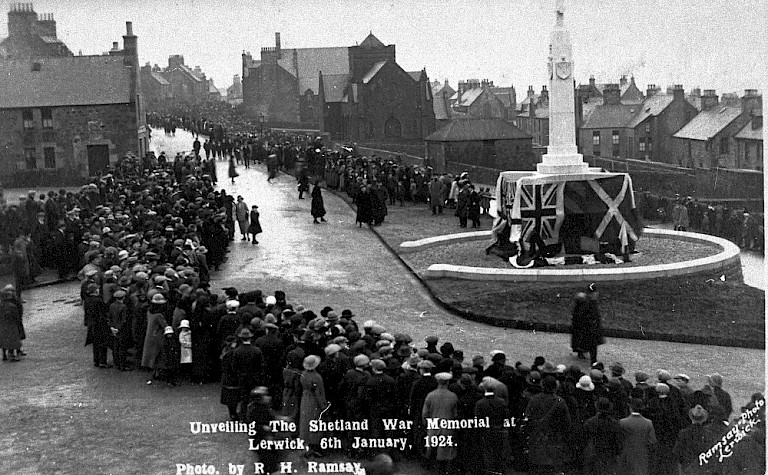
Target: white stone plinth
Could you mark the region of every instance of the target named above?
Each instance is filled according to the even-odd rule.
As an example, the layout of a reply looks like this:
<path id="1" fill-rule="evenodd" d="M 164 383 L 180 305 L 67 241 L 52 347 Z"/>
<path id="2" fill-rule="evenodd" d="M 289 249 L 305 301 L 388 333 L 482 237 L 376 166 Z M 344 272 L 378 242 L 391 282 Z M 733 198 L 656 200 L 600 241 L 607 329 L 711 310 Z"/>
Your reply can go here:
<path id="1" fill-rule="evenodd" d="M 537 172 L 543 174 L 575 174 L 586 173 L 590 170 L 588 163 L 584 162 L 582 154 L 545 154 L 542 158 L 542 163 L 537 164 Z"/>

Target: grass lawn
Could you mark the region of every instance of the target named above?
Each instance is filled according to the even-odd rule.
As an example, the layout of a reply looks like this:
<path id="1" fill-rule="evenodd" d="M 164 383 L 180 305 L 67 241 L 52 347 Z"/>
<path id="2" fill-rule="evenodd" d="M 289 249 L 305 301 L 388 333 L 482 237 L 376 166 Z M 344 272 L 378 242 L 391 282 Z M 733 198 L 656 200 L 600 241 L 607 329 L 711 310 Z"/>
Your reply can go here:
<path id="1" fill-rule="evenodd" d="M 684 276 L 640 281 L 603 283 L 599 284 L 603 325 L 609 335 L 628 337 L 763 348 L 765 343 L 764 328 L 765 292 L 736 281 L 712 282 L 701 276 L 688 277 Z M 438 279 L 425 281 L 433 294 L 450 308 L 470 318 L 505 326 L 563 331 L 569 331 L 573 294 L 585 288 L 587 284 L 486 282 L 454 279 Z M 407 203 L 405 207 L 389 206 L 385 224 L 374 229 L 396 251 L 400 242 L 453 233 L 477 231 L 477 229 L 458 227 L 458 220 L 449 208 L 441 215 L 434 216 L 425 204 L 412 205 Z M 475 266 L 508 267 L 501 259 L 483 253 L 485 241 L 480 241 L 435 248 L 417 253 L 400 255 L 417 275 L 435 262 Z M 695 244 L 642 238 L 637 247 L 643 254 L 637 258 L 635 264 L 645 264 L 652 258 L 659 263 L 677 262 L 688 252 L 702 258 L 717 250 Z M 492 224 L 492 217 L 483 216 L 481 229 L 488 230 Z"/>

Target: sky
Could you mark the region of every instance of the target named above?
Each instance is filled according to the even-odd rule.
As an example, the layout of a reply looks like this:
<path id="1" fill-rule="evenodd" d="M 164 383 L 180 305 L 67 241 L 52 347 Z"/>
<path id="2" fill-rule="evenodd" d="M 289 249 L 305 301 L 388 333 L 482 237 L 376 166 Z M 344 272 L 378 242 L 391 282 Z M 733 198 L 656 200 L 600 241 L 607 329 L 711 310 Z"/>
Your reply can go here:
<path id="1" fill-rule="evenodd" d="M 454 87 L 461 79 L 488 79 L 498 86 L 514 85 L 520 98 L 531 84 L 537 92 L 547 82 L 546 65 L 549 37 L 555 18 L 555 0 L 387 0 L 207 0 L 124 1 L 116 0 L 48 0 L 33 2 L 36 13 L 54 13 L 59 36 L 75 54 L 99 54 L 110 49 L 113 41 L 122 42 L 126 21 L 132 21 L 138 43 L 140 62 L 167 66 L 168 55 L 181 54 L 189 67 L 199 65 L 220 89 L 232 84 L 233 75 L 241 73 L 241 53 L 249 50 L 257 60 L 261 46 L 274 46 L 274 33 L 280 31 L 283 48 L 354 46 L 371 32 L 384 43 L 396 45 L 397 62 L 408 72 L 425 68 L 431 80 L 449 80 Z M 766 79 L 766 27 L 768 4 L 765 0 L 694 0 L 683 2 L 668 0 L 565 0 L 565 23 L 573 39 L 576 82 L 585 83 L 594 75 L 598 83 L 617 82 L 622 74 L 633 76 L 642 91 L 648 84 L 667 85 L 682 84 L 688 92 L 693 87 L 743 93 L 743 89 L 763 89 Z M 0 37 L 7 36 L 7 21 L 1 21 Z"/>

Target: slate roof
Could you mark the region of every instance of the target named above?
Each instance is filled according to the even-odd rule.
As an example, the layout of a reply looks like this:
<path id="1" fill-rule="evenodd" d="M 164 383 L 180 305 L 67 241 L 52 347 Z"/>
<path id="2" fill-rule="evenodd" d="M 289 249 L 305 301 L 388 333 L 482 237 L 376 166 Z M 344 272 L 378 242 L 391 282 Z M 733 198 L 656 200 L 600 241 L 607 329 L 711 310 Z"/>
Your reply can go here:
<path id="1" fill-rule="evenodd" d="M 735 136 L 736 139 L 756 140 L 763 141 L 763 129 L 762 125 L 757 128 L 752 128 L 752 118 Z M 753 110 L 753 114 L 762 118 L 762 110 L 760 109 Z"/>
<path id="2" fill-rule="evenodd" d="M 344 91 L 347 85 L 349 78 L 349 74 L 331 75 L 327 75 L 323 74 L 323 81 L 325 97 L 325 102 L 330 103 L 343 102 L 344 95 Z"/>
<path id="3" fill-rule="evenodd" d="M 152 72 L 150 76 L 156 80 L 156 81 L 162 85 L 169 85 L 170 83 L 165 79 L 161 73 L 157 72 Z"/>
<path id="4" fill-rule="evenodd" d="M 448 103 L 453 91 L 449 86 L 445 86 L 438 91 L 433 93 L 433 109 L 436 120 L 447 120 L 451 118 L 450 107 Z M 445 95 L 443 95 L 443 91 L 445 91 Z"/>
<path id="5" fill-rule="evenodd" d="M 428 136 L 425 140 L 429 142 L 451 142 L 485 140 L 501 140 L 524 139 L 530 139 L 533 137 L 506 121 L 499 119 L 459 119 L 450 121 L 450 123 Z"/>
<path id="6" fill-rule="evenodd" d="M 634 115 L 639 111 L 640 104 L 619 104 L 617 105 L 598 105 L 585 121 L 581 128 L 588 129 L 619 128 L 624 128 L 628 127 Z"/>
<path id="7" fill-rule="evenodd" d="M 319 71 L 324 75 L 349 74 L 349 51 L 347 47 L 326 47 L 324 48 L 308 48 L 286 49 L 282 50 L 282 56 L 277 63 L 295 77 L 299 77 L 299 90 L 302 95 L 308 89 L 312 90 L 316 95 L 319 91 Z M 294 51 L 296 55 L 298 70 L 293 63 Z"/>
<path id="8" fill-rule="evenodd" d="M 362 79 L 362 83 L 366 84 L 379 72 L 386 62 L 387 61 L 381 61 L 374 64 L 368 72 L 366 73 Z"/>
<path id="9" fill-rule="evenodd" d="M 40 71 L 32 71 L 32 60 L 4 60 L 0 61 L 0 100 L 0 109 L 11 108 L 113 104 L 130 103 L 130 69 L 123 64 L 124 56 L 75 56 L 73 57 L 52 57 L 35 59 L 41 66 Z"/>
<path id="10" fill-rule="evenodd" d="M 198 82 L 202 82 L 202 78 L 193 70 L 187 66 L 182 64 L 173 69 L 179 69 L 185 73 L 195 81 Z"/>
<path id="11" fill-rule="evenodd" d="M 371 32 L 363 41 L 359 46 L 363 47 L 374 48 L 378 48 L 386 46 L 377 38 Z"/>
<path id="12" fill-rule="evenodd" d="M 656 94 L 645 100 L 640 107 L 638 112 L 629 124 L 628 127 L 632 128 L 636 127 L 649 117 L 654 116 L 658 116 L 674 99 L 673 95 L 661 94 Z"/>
<path id="13" fill-rule="evenodd" d="M 698 114 L 687 124 L 672 137 L 676 138 L 698 140 L 706 141 L 712 138 L 741 114 L 741 110 L 738 108 L 722 106 L 717 106 L 710 110 L 702 111 Z"/>
<path id="14" fill-rule="evenodd" d="M 505 107 L 508 108 L 516 105 L 512 103 L 514 88 L 512 87 L 492 87 L 488 89 L 499 98 L 503 102 Z"/>
<path id="15" fill-rule="evenodd" d="M 407 72 L 407 73 L 413 80 L 417 82 L 420 80 L 422 73 L 422 71 L 415 71 L 411 72 Z"/>
<path id="16" fill-rule="evenodd" d="M 467 90 L 462 93 L 461 97 L 461 101 L 458 100 L 458 93 L 456 93 L 450 98 L 452 101 L 456 101 L 455 105 L 465 107 L 471 106 L 474 101 L 481 96 L 483 92 L 483 88 L 473 88 Z"/>

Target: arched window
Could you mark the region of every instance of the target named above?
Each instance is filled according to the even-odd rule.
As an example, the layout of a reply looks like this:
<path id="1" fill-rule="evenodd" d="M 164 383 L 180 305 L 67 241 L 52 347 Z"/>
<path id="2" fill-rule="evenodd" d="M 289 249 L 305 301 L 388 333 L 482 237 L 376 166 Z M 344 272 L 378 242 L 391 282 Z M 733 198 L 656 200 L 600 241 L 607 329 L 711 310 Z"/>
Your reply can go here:
<path id="1" fill-rule="evenodd" d="M 399 120 L 392 115 L 385 123 L 385 138 L 402 138 L 402 129 L 401 124 Z"/>

